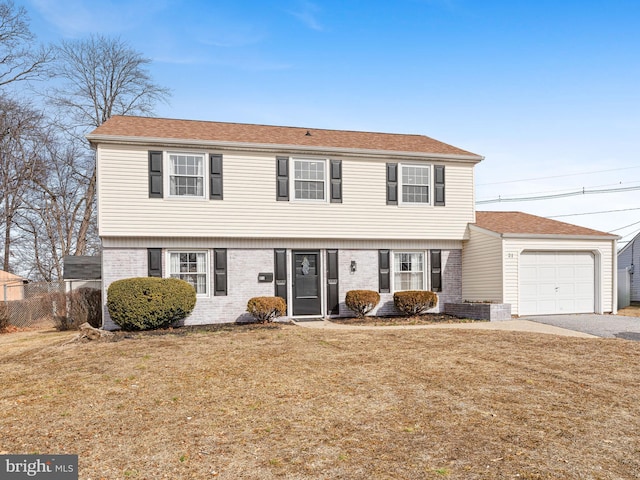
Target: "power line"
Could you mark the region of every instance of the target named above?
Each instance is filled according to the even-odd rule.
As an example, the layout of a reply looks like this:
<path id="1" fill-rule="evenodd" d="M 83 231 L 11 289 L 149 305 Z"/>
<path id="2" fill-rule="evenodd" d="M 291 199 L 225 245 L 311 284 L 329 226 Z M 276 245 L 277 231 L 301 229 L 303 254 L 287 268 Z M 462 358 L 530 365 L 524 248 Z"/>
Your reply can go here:
<path id="1" fill-rule="evenodd" d="M 524 179 L 495 182 L 479 184 L 476 186 L 492 185 L 513 183 L 517 183 L 527 181 L 532 181 L 559 178 L 576 176 L 615 171 L 619 171 L 624 170 L 640 168 L 640 166 L 635 166 L 633 167 L 627 167 L 586 172 L 570 174 L 557 175 L 553 176 L 539 177 Z"/>
<path id="2" fill-rule="evenodd" d="M 590 212 L 567 214 L 551 216 L 545 217 L 550 219 L 554 218 L 558 218 L 576 216 L 592 215 L 599 214 L 619 212 L 636 210 L 640 210 L 640 207 L 634 207 L 636 208 L 631 208 L 611 210 L 604 211 Z"/>
<path id="3" fill-rule="evenodd" d="M 590 190 L 584 187 L 580 190 L 557 194 L 536 196 L 524 197 L 519 197 L 504 198 L 500 196 L 495 199 L 475 201 L 476 205 L 505 202 L 516 202 L 533 201 L 563 198 L 572 196 L 598 194 L 624 192 L 640 190 L 640 186 L 634 186 L 632 187 L 625 187 L 606 189 L 594 189 Z"/>
<path id="4" fill-rule="evenodd" d="M 609 233 L 610 233 L 627 228 L 634 225 L 640 224 L 640 221 L 627 225 L 616 229 L 614 229 L 609 231 Z"/>

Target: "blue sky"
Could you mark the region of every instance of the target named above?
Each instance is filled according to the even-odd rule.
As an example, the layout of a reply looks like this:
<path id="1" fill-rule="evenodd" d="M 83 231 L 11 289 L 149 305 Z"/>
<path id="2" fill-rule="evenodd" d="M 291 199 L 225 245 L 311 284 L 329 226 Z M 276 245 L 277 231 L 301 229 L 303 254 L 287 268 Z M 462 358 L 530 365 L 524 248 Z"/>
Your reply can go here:
<path id="1" fill-rule="evenodd" d="M 29 11 L 32 29 L 43 43 L 83 37 L 93 33 L 120 36 L 153 61 L 151 71 L 155 80 L 174 91 L 169 105 L 160 105 L 157 114 L 166 117 L 342 129 L 424 134 L 487 157 L 476 169 L 476 200 L 552 195 L 568 192 L 640 187 L 640 1 L 455 0 L 333 1 L 282 0 L 278 1 L 92 0 L 16 0 Z M 627 240 L 640 230 L 640 189 L 618 193 L 590 194 L 547 200 L 492 203 L 477 206 L 485 210 L 518 210 L 549 217 L 580 213 L 609 212 L 556 218 L 564 221 L 619 234 Z"/>

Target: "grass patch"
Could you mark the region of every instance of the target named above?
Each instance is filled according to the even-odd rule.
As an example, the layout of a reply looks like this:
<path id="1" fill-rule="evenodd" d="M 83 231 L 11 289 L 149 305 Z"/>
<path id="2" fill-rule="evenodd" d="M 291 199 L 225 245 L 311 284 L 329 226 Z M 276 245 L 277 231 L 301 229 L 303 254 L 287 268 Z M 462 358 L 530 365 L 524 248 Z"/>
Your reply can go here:
<path id="1" fill-rule="evenodd" d="M 0 337 L 0 413 L 0 453 L 66 453 L 79 455 L 80 478 L 262 478 L 430 479 L 577 478 L 617 479 L 636 478 L 640 468 L 640 343 L 616 339 L 585 339 L 526 333 L 468 330 L 317 330 L 286 326 L 223 328 L 214 331 L 127 336 L 116 342 L 66 343 L 74 334 L 22 332 Z M 134 369 L 143 361 L 145 370 Z"/>

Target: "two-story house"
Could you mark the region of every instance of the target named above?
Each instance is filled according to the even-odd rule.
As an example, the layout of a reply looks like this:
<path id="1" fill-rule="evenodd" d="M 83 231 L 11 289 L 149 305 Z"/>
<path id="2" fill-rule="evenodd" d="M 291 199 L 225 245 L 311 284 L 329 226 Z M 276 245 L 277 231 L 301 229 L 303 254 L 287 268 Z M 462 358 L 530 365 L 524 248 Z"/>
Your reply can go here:
<path id="1" fill-rule="evenodd" d="M 439 294 L 438 312 L 444 303 L 463 301 L 463 249 L 470 236 L 469 225 L 475 223 L 474 192 L 474 167 L 483 157 L 424 136 L 137 117 L 115 116 L 87 136 L 97 152 L 98 226 L 103 245 L 103 277 L 105 290 L 116 279 L 140 276 L 170 276 L 188 280 L 197 289 L 197 305 L 186 324 L 231 322 L 246 318 L 245 308 L 250 297 L 278 295 L 287 301 L 289 317 L 351 315 L 344 303 L 345 293 L 355 288 L 380 291 L 381 301 L 374 314 L 393 314 L 393 292 L 410 289 L 429 289 Z M 614 308 L 606 291 L 605 298 L 594 302 L 593 311 Z M 606 259 L 600 268 L 610 268 L 611 261 Z"/>

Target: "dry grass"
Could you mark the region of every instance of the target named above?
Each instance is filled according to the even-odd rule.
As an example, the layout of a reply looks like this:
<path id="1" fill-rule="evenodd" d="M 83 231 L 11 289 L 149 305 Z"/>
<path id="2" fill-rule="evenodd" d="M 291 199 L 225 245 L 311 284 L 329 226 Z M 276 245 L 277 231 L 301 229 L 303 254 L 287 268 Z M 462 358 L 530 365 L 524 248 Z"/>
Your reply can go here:
<path id="1" fill-rule="evenodd" d="M 4 384 L 0 394 L 0 451 L 4 453 L 78 453 L 81 479 L 269 479 L 273 478 L 366 479 L 640 479 L 640 343 L 614 339 L 581 339 L 521 333 L 460 330 L 335 331 L 285 326 L 259 328 L 240 327 L 176 335 L 137 336 L 112 343 L 62 344 L 74 334 L 23 332 L 0 336 L 0 372 Z"/>
<path id="2" fill-rule="evenodd" d="M 640 317 L 640 305 L 636 302 L 634 302 L 634 304 L 619 310 L 617 314 L 623 316 Z"/>

